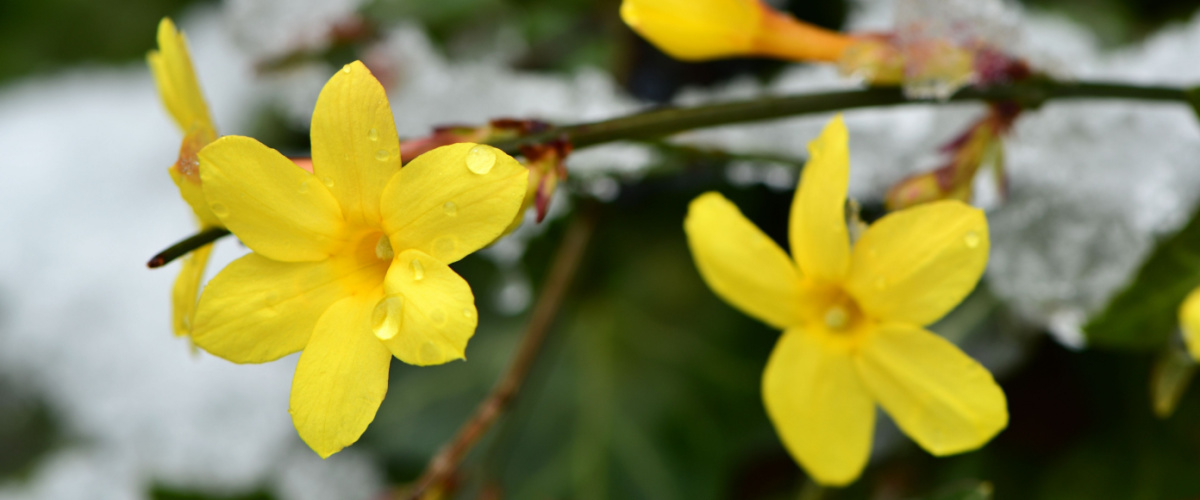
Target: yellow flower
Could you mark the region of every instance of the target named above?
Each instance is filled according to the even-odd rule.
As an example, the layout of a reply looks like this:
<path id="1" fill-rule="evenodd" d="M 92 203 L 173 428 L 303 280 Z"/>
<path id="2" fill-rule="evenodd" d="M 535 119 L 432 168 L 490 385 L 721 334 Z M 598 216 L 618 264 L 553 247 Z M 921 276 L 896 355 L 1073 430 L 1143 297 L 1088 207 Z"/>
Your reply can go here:
<path id="1" fill-rule="evenodd" d="M 802 22 L 767 6 L 760 0 L 623 0 L 619 13 L 625 23 L 664 52 L 677 59 L 695 61 L 741 56 L 766 56 L 798 61 L 838 61 L 844 50 L 854 42 L 852 38 Z"/>
<path id="2" fill-rule="evenodd" d="M 301 169 L 279 153 L 250 138 L 227 135 L 199 152 L 204 193 L 213 212 L 252 252 L 227 266 L 207 285 L 199 301 L 193 332 L 195 345 L 235 363 L 262 363 L 302 350 L 293 382 L 289 410 L 301 438 L 324 458 L 355 442 L 373 419 L 386 391 L 391 356 L 413 365 L 433 365 L 464 358 L 465 347 L 477 324 L 476 310 L 470 286 L 448 266 L 492 241 L 516 215 L 526 189 L 527 171 L 512 158 L 491 146 L 463 143 L 436 148 L 401 167 L 398 136 L 384 89 L 361 62 L 354 62 L 335 74 L 320 93 L 312 119 L 313 173 Z"/>
<path id="3" fill-rule="evenodd" d="M 211 119 L 192 66 L 185 36 L 177 30 L 169 18 L 164 18 L 158 27 L 157 38 L 159 50 L 150 52 L 147 58 L 163 103 L 180 130 L 185 134 L 176 163 L 168 170 L 182 197 L 192 208 L 202 230 L 220 226 L 221 222 L 208 207 L 203 194 L 198 169 L 197 152 L 217 138 L 217 132 Z M 175 282 L 172 293 L 172 326 L 176 335 L 185 335 L 189 333 L 195 310 L 198 291 L 212 248 L 211 244 L 197 249 L 184 259 L 181 271 Z"/>
<path id="4" fill-rule="evenodd" d="M 1185 344 L 1189 353 L 1193 359 L 1200 360 L 1200 287 L 1191 291 L 1180 306 L 1179 313 L 1179 320 Z"/>
<path id="5" fill-rule="evenodd" d="M 1006 398 L 988 371 L 947 341 L 922 328 L 945 315 L 973 289 L 985 268 L 989 245 L 987 225 L 983 212 L 956 201 L 935 202 L 890 214 L 869 227 L 853 246 L 849 238 L 844 211 L 848 181 L 848 135 L 839 115 L 809 147 L 810 159 L 804 170 L 790 214 L 791 258 L 721 195 L 709 192 L 692 201 L 685 223 L 690 248 L 704 281 L 723 299 L 748 314 L 784 331 L 765 368 L 762 391 L 768 414 L 788 451 L 820 484 L 844 485 L 859 477 L 870 452 L 876 402 L 884 408 L 903 431 L 934 455 L 953 454 L 979 448 L 1008 424 Z"/>

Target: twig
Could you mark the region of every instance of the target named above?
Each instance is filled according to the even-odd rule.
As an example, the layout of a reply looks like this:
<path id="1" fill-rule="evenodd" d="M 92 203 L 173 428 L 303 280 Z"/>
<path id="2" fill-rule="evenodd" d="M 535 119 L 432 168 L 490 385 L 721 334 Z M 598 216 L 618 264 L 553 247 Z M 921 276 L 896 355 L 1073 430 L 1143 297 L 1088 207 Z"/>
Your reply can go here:
<path id="1" fill-rule="evenodd" d="M 451 476 L 468 453 L 514 399 L 538 356 L 547 334 L 579 266 L 585 249 L 594 229 L 596 216 L 593 210 L 584 209 L 571 224 L 556 254 L 541 292 L 533 308 L 525 335 L 507 372 L 493 388 L 488 397 L 478 405 L 472 417 L 462 425 L 452 440 L 442 447 L 405 496 L 411 500 L 417 500 L 429 489 L 444 482 Z"/>
<path id="2" fill-rule="evenodd" d="M 702 158 L 726 162 L 737 161 L 778 164 L 794 168 L 798 170 L 803 168 L 807 160 L 806 158 L 762 153 L 739 153 L 713 147 L 701 147 L 679 144 L 662 140 L 641 140 L 640 142 L 668 154 L 675 154 L 689 159 Z"/>
<path id="3" fill-rule="evenodd" d="M 658 138 L 685 131 L 714 126 L 767 120 L 848 109 L 909 104 L 939 104 L 937 100 L 908 98 L 898 87 L 875 87 L 866 89 L 765 97 L 684 108 L 666 107 L 595 122 L 553 127 L 541 132 L 510 140 L 494 142 L 494 146 L 515 155 L 522 144 L 533 144 L 561 138 L 569 140 L 576 149 L 619 140 Z M 978 88 L 970 87 L 962 89 L 950 97 L 948 101 L 1014 101 L 1026 108 L 1036 108 L 1046 101 L 1062 99 L 1130 99 L 1193 104 L 1193 100 L 1200 100 L 1200 93 L 1177 87 L 1158 87 L 1099 82 L 1064 82 L 1047 79 L 1032 79 L 1022 82 Z"/>
<path id="4" fill-rule="evenodd" d="M 148 261 L 147 265 L 150 269 L 161 267 L 190 252 L 211 243 L 224 236 L 231 234 L 227 229 L 217 227 L 206 229 L 173 245 L 156 255 Z"/>
<path id="5" fill-rule="evenodd" d="M 552 127 L 541 132 L 514 139 L 494 142 L 494 146 L 512 154 L 519 154 L 521 146 L 565 139 L 577 149 L 620 140 L 651 140 L 685 131 L 715 126 L 769 120 L 801 115 L 859 108 L 908 104 L 936 104 L 940 101 L 907 98 L 897 87 L 877 87 L 865 89 L 808 94 L 762 97 L 746 100 L 702 105 L 688 108 L 662 108 L 595 122 Z M 952 101 L 1014 101 L 1026 108 L 1035 108 L 1050 100 L 1069 99 L 1130 99 L 1189 104 L 1200 115 L 1200 88 L 1187 89 L 1176 87 L 1146 86 L 1098 82 L 1064 82 L 1047 79 L 1033 79 L 1016 83 L 979 88 L 965 87 L 947 100 Z M 230 233 L 222 229 L 210 229 L 178 243 L 153 258 L 147 265 L 153 269 Z"/>

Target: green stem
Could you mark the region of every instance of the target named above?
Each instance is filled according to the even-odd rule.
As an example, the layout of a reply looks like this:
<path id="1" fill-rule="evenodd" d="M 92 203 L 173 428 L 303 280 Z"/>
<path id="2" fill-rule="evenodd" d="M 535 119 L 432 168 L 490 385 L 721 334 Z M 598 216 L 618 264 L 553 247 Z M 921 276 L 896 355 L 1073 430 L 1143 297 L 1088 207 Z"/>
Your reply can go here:
<path id="1" fill-rule="evenodd" d="M 875 87 L 866 89 L 782 96 L 771 96 L 739 101 L 704 105 L 688 108 L 661 108 L 601 121 L 555 127 L 517 139 L 495 142 L 494 146 L 512 154 L 518 153 L 520 145 L 542 143 L 559 138 L 567 138 L 577 149 L 620 140 L 635 139 L 648 140 L 699 128 L 767 120 L 810 114 L 869 107 L 939 103 L 935 100 L 907 98 L 898 87 Z M 1062 82 L 1045 79 L 1032 79 L 1023 82 L 979 88 L 963 88 L 947 100 L 952 102 L 969 101 L 1015 101 L 1027 108 L 1036 108 L 1046 101 L 1064 99 L 1132 99 L 1170 102 L 1191 103 L 1187 89 L 1172 87 L 1152 87 L 1100 82 Z"/>
<path id="2" fill-rule="evenodd" d="M 782 96 L 773 96 L 685 108 L 662 108 L 595 122 L 553 127 L 538 133 L 515 139 L 495 142 L 493 145 L 511 154 L 519 154 L 521 145 L 542 143 L 561 138 L 569 140 L 576 149 L 622 140 L 652 140 L 688 130 L 859 108 L 908 104 L 937 104 L 936 100 L 907 98 L 898 87 L 875 87 L 866 89 Z M 1190 104 L 1200 115 L 1200 89 L 1146 86 L 1097 82 L 1065 82 L 1035 78 L 1021 82 L 984 88 L 964 88 L 949 98 L 950 102 L 971 101 L 1014 101 L 1026 108 L 1035 108 L 1050 100 L 1071 99 L 1131 99 Z M 154 257 L 147 265 L 152 268 L 160 267 L 187 253 L 229 234 L 225 229 L 215 228 L 203 231 L 170 247 Z"/>
<path id="3" fill-rule="evenodd" d="M 724 162 L 735 161 L 742 161 L 777 164 L 799 169 L 803 168 L 807 158 L 757 153 L 736 153 L 717 148 L 699 147 L 678 144 L 661 140 L 646 140 L 640 142 L 656 149 L 664 153 L 677 155 L 687 159 L 707 159 Z"/>
<path id="4" fill-rule="evenodd" d="M 161 267 L 174 260 L 185 255 L 190 252 L 209 244 L 224 236 L 231 234 L 227 229 L 217 227 L 204 230 L 175 244 L 156 255 L 146 264 L 150 269 Z"/>

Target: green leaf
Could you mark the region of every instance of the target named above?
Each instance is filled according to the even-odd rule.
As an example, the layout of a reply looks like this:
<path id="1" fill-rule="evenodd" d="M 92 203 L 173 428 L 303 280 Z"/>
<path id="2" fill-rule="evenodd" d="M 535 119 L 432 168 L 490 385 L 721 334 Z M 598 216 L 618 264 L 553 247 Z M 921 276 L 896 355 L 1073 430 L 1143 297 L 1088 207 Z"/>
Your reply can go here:
<path id="1" fill-rule="evenodd" d="M 483 444 L 469 469 L 480 470 L 476 477 L 493 478 L 508 498 L 531 498 L 696 500 L 756 497 L 740 475 L 758 468 L 763 456 L 779 461 L 783 487 L 802 474 L 780 445 L 762 406 L 760 388 L 762 368 L 778 334 L 721 302 L 704 284 L 696 270 L 681 227 L 686 201 L 654 198 L 624 214 L 639 216 L 638 223 L 601 224 L 540 359 L 514 405 L 494 432 L 494 445 Z M 615 213 L 625 207 L 608 207 L 603 220 L 622 220 Z M 689 200 L 693 192 L 677 196 Z"/>
<path id="2" fill-rule="evenodd" d="M 1200 284 L 1200 212 L 1194 214 L 1186 226 L 1173 236 L 1159 243 L 1130 284 L 1111 301 L 1105 309 L 1091 319 L 1084 329 L 1090 344 L 1099 346 L 1129 349 L 1152 349 L 1161 347 L 1178 325 L 1178 309 L 1187 294 Z"/>

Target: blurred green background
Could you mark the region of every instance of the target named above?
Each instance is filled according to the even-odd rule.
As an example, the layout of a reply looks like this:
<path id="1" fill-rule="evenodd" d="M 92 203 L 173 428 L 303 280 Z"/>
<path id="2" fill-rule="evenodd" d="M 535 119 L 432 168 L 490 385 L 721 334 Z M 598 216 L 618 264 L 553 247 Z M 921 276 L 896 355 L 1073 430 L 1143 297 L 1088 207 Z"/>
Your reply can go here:
<path id="1" fill-rule="evenodd" d="M 784 242 L 790 194 L 761 187 L 731 188 L 724 181 L 720 159 L 667 156 L 678 175 L 624 185 L 616 201 L 598 206 L 598 229 L 576 282 L 526 387 L 510 413 L 485 438 L 462 469 L 460 493 L 467 498 L 500 491 L 505 498 L 795 499 L 804 481 L 803 473 L 783 450 L 762 409 L 758 380 L 777 333 L 727 307 L 706 288 L 695 271 L 680 227 L 688 201 L 705 190 L 721 190 L 777 241 Z M 1174 417 L 1158 421 L 1150 410 L 1149 375 L 1156 352 L 1066 351 L 1040 332 L 1027 330 L 987 293 L 985 282 L 966 305 L 934 329 L 986 354 L 989 342 L 1012 346 L 1016 354 L 998 376 L 1009 398 L 1012 425 L 982 451 L 936 460 L 891 429 L 888 449 L 850 489 L 828 493 L 826 498 L 976 498 L 990 484 L 1001 498 L 1200 498 L 1200 395 L 1186 393 Z M 683 85 L 710 84 L 747 72 L 769 80 L 781 64 L 757 59 L 688 64 L 670 60 L 631 33 L 616 17 L 619 0 L 378 0 L 363 9 L 368 20 L 384 25 L 408 18 L 421 22 L 450 57 L 470 57 L 472 40 L 501 29 L 516 30 L 528 45 L 514 65 L 529 71 L 566 72 L 589 65 L 610 70 L 631 93 L 648 101 L 666 101 Z M 357 446 L 376 455 L 395 485 L 411 480 L 472 410 L 506 366 L 524 326 L 525 315 L 512 317 L 481 307 L 479 333 L 472 342 L 471 361 L 425 370 L 394 363 L 390 390 L 376 420 Z M 163 15 L 180 16 L 196 0 L 0 1 L 0 82 L 50 73 L 81 64 L 139 64 L 154 42 L 154 26 Z M 1197 4 L 1186 0 L 1028 0 L 1028 7 L 1060 12 L 1087 26 L 1109 47 L 1135 41 L 1166 24 L 1192 16 Z M 0 380 L 0 480 L 26 475 L 44 452 L 69 438 L 57 434 L 53 413 L 16 382 Z M 523 260 L 536 290 L 567 221 L 558 220 L 534 243 Z M 790 1 L 787 7 L 800 18 L 838 28 L 847 14 L 846 2 Z M 492 263 L 472 257 L 455 266 L 485 296 L 504 280 Z M 293 139 L 293 147 L 304 149 L 305 131 L 287 130 L 283 120 L 264 119 L 261 134 Z M 163 487 L 150 492 L 154 499 L 197 499 L 213 497 Z M 231 498 L 271 498 L 267 493 L 252 492 Z M 325 55 L 335 59 L 354 56 L 352 50 Z"/>

